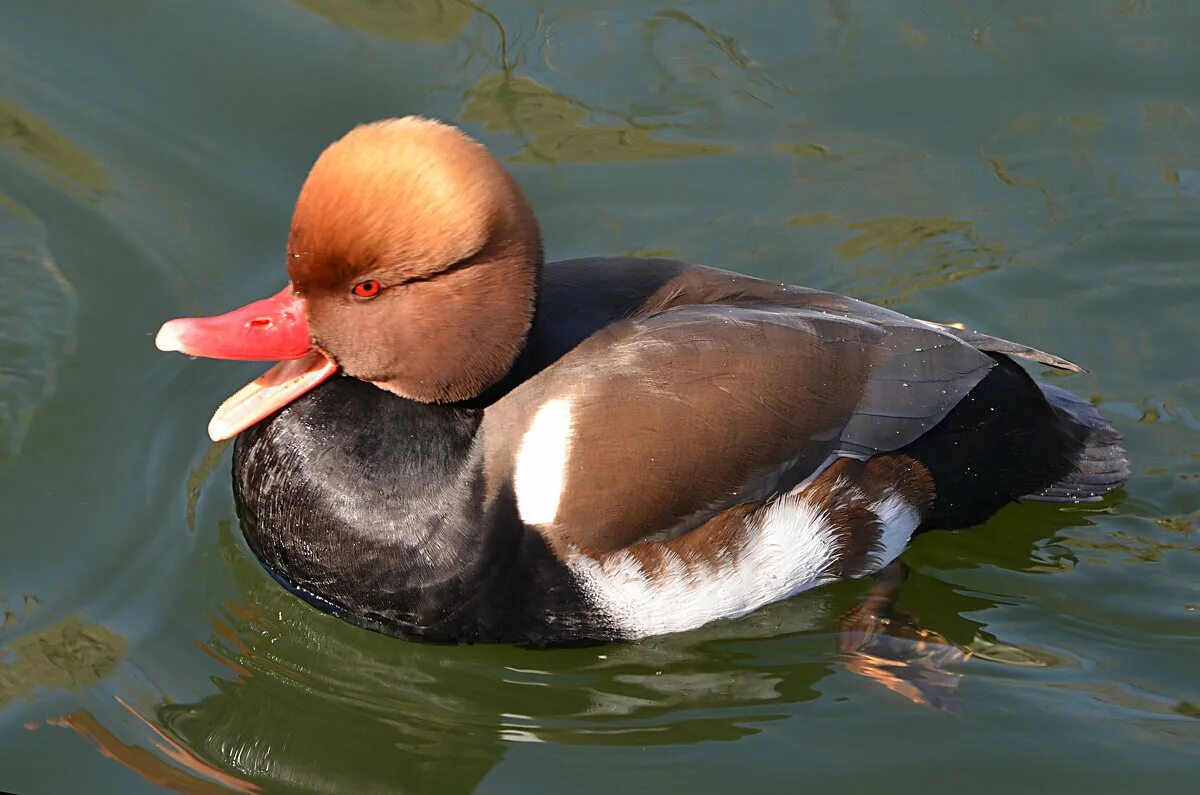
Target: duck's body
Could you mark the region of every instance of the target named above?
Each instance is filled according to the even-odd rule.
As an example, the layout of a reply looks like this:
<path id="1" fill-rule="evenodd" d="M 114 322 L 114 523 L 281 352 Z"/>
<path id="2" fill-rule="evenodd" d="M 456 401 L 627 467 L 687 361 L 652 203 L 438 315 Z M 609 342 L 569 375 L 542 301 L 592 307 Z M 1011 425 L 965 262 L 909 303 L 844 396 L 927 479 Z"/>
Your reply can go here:
<path id="1" fill-rule="evenodd" d="M 206 342 L 192 326 L 164 327 L 160 347 L 243 359 L 247 350 L 305 357 L 298 368 L 235 399 L 213 422 L 224 436 L 243 429 L 234 452 L 235 495 L 249 546 L 277 578 L 314 603 L 359 625 L 407 637 L 447 641 L 500 641 L 539 644 L 643 637 L 733 617 L 833 579 L 874 572 L 895 558 L 918 529 L 976 524 L 1016 497 L 1089 501 L 1118 487 L 1129 474 L 1116 434 L 1087 404 L 1032 380 L 1009 356 L 1076 370 L 1064 360 L 1017 344 L 921 321 L 844 297 L 666 260 L 587 259 L 541 265 L 535 225 L 515 187 L 489 158 L 461 177 L 463 158 L 477 158 L 439 125 L 405 120 L 358 133 L 371 147 L 432 145 L 430 162 L 390 164 L 408 205 L 413 193 L 488 208 L 455 229 L 446 251 L 428 241 L 439 219 L 396 214 L 393 226 L 360 227 L 328 220 L 401 195 L 390 183 L 347 188 L 345 160 L 362 161 L 363 142 L 323 155 L 305 187 L 294 221 L 289 266 L 297 295 L 281 294 L 276 314 L 213 321 L 218 332 L 251 335 L 307 317 L 313 324 L 281 341 Z M 454 160 L 439 159 L 438 146 L 456 151 Z M 321 383 L 339 367 L 348 375 Z"/>
<path id="2" fill-rule="evenodd" d="M 1052 408 L 1035 382 L 1004 355 L 983 353 L 946 330 L 843 297 L 663 260 L 595 259 L 548 264 L 528 345 L 505 380 L 474 402 L 438 406 L 406 400 L 352 378 L 332 379 L 238 437 L 233 470 L 240 515 L 251 548 L 275 574 L 317 604 L 363 626 L 413 638 L 544 643 L 636 637 L 692 628 L 716 619 L 733 617 L 835 578 L 869 573 L 893 560 L 920 526 L 958 527 L 981 521 L 1011 499 L 1034 493 L 1071 476 L 1092 432 L 1064 410 Z M 1092 497 L 1119 482 L 1122 464 L 1116 457 L 1109 468 L 1063 497 Z M 1044 354 L 982 337 L 989 345 L 1058 363 Z"/>

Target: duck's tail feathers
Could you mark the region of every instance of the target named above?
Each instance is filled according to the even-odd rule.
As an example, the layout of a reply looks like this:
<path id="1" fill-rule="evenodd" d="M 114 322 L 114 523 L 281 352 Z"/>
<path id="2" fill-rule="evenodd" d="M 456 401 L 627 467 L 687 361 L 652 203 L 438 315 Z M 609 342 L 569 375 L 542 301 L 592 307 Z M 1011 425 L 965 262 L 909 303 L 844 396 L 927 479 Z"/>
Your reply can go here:
<path id="1" fill-rule="evenodd" d="M 1027 495 L 1024 499 L 1040 501 L 1072 503 L 1100 501 L 1103 497 L 1121 487 L 1130 477 L 1129 462 L 1125 451 L 1120 444 L 1122 436 L 1091 404 L 1062 388 L 1042 382 L 1037 383 L 1053 407 L 1067 415 L 1072 421 L 1083 429 L 1083 446 L 1077 456 L 1075 468 L 1069 475 L 1039 492 Z"/>

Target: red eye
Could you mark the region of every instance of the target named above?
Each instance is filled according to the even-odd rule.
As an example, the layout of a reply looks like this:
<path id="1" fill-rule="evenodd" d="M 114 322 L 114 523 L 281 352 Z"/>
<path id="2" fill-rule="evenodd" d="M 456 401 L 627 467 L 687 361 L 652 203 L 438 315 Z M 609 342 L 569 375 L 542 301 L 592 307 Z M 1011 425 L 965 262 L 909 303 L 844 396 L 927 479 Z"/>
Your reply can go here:
<path id="1" fill-rule="evenodd" d="M 357 283 L 353 288 L 353 292 L 355 296 L 362 298 L 372 298 L 379 294 L 382 288 L 381 284 L 378 280 L 370 279 Z"/>

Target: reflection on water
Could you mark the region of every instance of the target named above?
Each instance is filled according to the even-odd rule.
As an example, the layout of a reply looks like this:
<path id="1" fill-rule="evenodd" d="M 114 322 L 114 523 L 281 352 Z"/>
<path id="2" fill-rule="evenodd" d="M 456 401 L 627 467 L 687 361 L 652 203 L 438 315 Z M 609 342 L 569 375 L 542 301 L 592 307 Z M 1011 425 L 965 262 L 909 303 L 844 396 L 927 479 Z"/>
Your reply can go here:
<path id="1" fill-rule="evenodd" d="M 82 710 L 48 720 L 47 725 L 71 730 L 94 743 L 103 754 L 132 770 L 148 782 L 183 793 L 226 793 L 230 791 L 253 793 L 262 791 L 259 787 L 211 766 L 194 756 L 190 751 L 173 740 L 132 707 L 118 697 L 117 702 L 131 714 L 150 728 L 156 738 L 149 747 L 125 742 L 88 711 Z M 29 729 L 38 728 L 32 724 Z"/>
<path id="2" fill-rule="evenodd" d="M 53 392 L 59 360 L 67 351 L 73 341 L 77 303 L 74 289 L 54 261 L 48 248 L 44 226 L 28 210 L 0 193 L 0 364 L 0 460 L 16 458 L 38 406 Z"/>
<path id="3" fill-rule="evenodd" d="M 213 693 L 188 704 L 150 688 L 146 679 L 129 698 L 113 696 L 120 708 L 150 730 L 131 742 L 110 731 L 98 715 L 83 710 L 46 721 L 50 725 L 74 730 L 149 781 L 185 792 L 217 791 L 213 782 L 241 791 L 372 792 L 423 791 L 435 783 L 441 792 L 471 792 L 504 756 L 511 742 L 639 748 L 740 740 L 783 718 L 784 707 L 820 698 L 822 681 L 842 669 L 876 682 L 914 703 L 957 712 L 959 681 L 982 661 L 989 667 L 1079 668 L 1079 662 L 1044 649 L 1006 644 L 966 617 L 999 606 L 980 594 L 964 595 L 947 582 L 921 578 L 914 584 L 922 599 L 913 607 L 901 589 L 883 588 L 907 610 L 886 610 L 884 635 L 833 635 L 848 617 L 862 611 L 867 581 L 842 583 L 767 609 L 742 620 L 639 643 L 556 650 L 438 646 L 405 642 L 358 630 L 317 611 L 280 589 L 245 552 L 228 521 L 219 526 L 220 552 L 236 579 L 239 595 L 211 619 L 212 631 L 195 649 L 222 667 Z M 109 671 L 118 655 L 71 654 L 89 670 Z M 945 628 L 948 638 L 920 627 L 917 610 Z M 70 687 L 89 687 L 93 679 L 58 683 Z M 105 668 L 85 661 L 102 656 Z M 42 642 L 31 636 L 20 648 Z M 85 631 L 113 638 L 97 627 Z"/>
<path id="4" fill-rule="evenodd" d="M 98 191 L 106 188 L 107 178 L 104 170 L 97 161 L 63 134 L 57 131 L 44 121 L 25 111 L 12 102 L 0 97 L 0 147 L 12 149 L 35 161 L 39 167 L 59 178 L 90 191 Z"/>
<path id="5" fill-rule="evenodd" d="M 220 466 L 223 460 L 223 455 L 231 444 L 231 439 L 212 444 L 205 451 L 199 463 L 188 472 L 185 485 L 187 494 L 186 515 L 188 530 L 194 530 L 196 523 L 196 513 L 202 488 L 207 480 Z"/>
<path id="6" fill-rule="evenodd" d="M 968 222 L 947 218 L 892 218 L 870 219 L 844 225 L 844 229 L 852 235 L 833 249 L 840 256 L 853 261 L 867 256 L 880 263 L 876 301 L 885 304 L 901 303 L 911 298 L 916 292 L 996 270 L 1001 265 L 1002 245 L 981 241 Z M 896 260 L 902 260 L 919 247 L 924 247 L 919 256 L 921 267 L 910 273 L 892 274 Z"/>
<path id="7" fill-rule="evenodd" d="M 1152 769 L 1166 792 L 1192 787 L 1200 728 L 1200 588 L 1200 377 L 1193 366 L 1200 242 L 1200 67 L 1195 48 L 1200 12 L 1189 4 L 1128 2 L 720 3 L 715 0 L 651 7 L 630 0 L 398 0 L 88 4 L 44 0 L 4 3 L 0 14 L 0 472 L 0 789 L 20 791 L 569 791 L 599 780 L 625 790 L 835 789 L 928 786 L 930 748 L 939 748 L 934 779 L 942 789 L 1133 791 Z M 506 159 L 539 211 L 550 257 L 655 252 L 889 303 L 922 318 L 967 325 L 1063 354 L 1093 371 L 1064 381 L 1118 422 L 1137 471 L 1124 495 L 1094 506 L 1013 505 L 980 529 L 922 535 L 903 556 L 911 574 L 897 597 L 859 625 L 864 643 L 847 644 L 846 624 L 878 585 L 840 583 L 722 626 L 636 644 L 552 651 L 415 645 L 354 630 L 283 593 L 248 555 L 232 522 L 227 446 L 210 446 L 202 430 L 213 406 L 260 367 L 170 360 L 155 353 L 151 334 L 165 317 L 215 311 L 268 293 L 277 285 L 292 198 L 314 154 L 353 123 L 418 112 L 460 123 Z"/>
<path id="8" fill-rule="evenodd" d="M 202 649 L 227 668 L 212 694 L 192 703 L 175 703 L 169 693 L 143 693 L 134 700 L 158 704 L 142 713 L 122 702 L 123 708 L 147 720 L 154 733 L 139 744 L 120 740 L 89 713 L 72 713 L 49 723 L 81 732 L 148 780 L 175 788 L 218 781 L 245 791 L 284 786 L 319 792 L 388 792 L 399 786 L 421 791 L 433 781 L 446 792 L 469 792 L 504 755 L 506 742 L 547 742 L 638 746 L 738 739 L 775 716 L 747 715 L 743 720 L 729 712 L 764 702 L 805 700 L 816 697 L 811 683 L 827 673 L 821 665 L 777 667 L 749 665 L 745 651 L 722 646 L 811 628 L 802 610 L 736 630 L 726 627 L 648 644 L 548 652 L 412 644 L 357 631 L 302 604 L 276 586 L 238 547 L 228 523 L 221 528 L 222 548 L 244 593 L 223 609 Z"/>
<path id="9" fill-rule="evenodd" d="M 474 12 L 472 3 L 467 0 L 291 0 L 296 4 L 337 24 L 369 33 L 402 41 L 448 41 L 457 36 Z"/>
<path id="10" fill-rule="evenodd" d="M 666 141 L 654 137 L 655 125 L 584 125 L 590 111 L 567 96 L 554 92 L 529 78 L 499 74 L 486 77 L 471 89 L 461 115 L 462 120 L 482 122 L 487 130 L 518 133 L 525 142 L 525 148 L 510 159 L 519 162 L 572 163 L 664 159 L 723 153 L 729 151 L 727 147 L 712 145 Z"/>
<path id="11" fill-rule="evenodd" d="M 112 671 L 125 653 L 125 639 L 101 626 L 84 625 L 78 617 L 71 617 L 20 637 L 0 649 L 0 708 L 15 698 L 32 698 L 42 691 L 57 688 L 78 689 L 91 687 Z"/>

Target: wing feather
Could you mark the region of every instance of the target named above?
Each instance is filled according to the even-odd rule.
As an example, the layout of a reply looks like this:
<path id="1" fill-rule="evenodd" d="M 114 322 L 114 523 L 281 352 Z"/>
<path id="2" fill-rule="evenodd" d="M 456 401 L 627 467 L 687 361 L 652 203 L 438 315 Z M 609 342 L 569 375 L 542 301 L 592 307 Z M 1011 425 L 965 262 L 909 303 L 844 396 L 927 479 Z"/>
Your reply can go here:
<path id="1" fill-rule="evenodd" d="M 943 329 L 884 310 L 867 318 L 820 309 L 749 303 L 674 307 L 609 325 L 524 383 L 486 412 L 485 429 L 491 478 L 503 478 L 513 465 L 506 460 L 540 407 L 552 400 L 566 400 L 571 411 L 571 450 L 557 516 L 543 532 L 554 542 L 601 550 L 618 548 L 646 537 L 684 533 L 720 510 L 795 485 L 835 454 L 863 458 L 905 446 L 939 422 L 994 365 L 993 359 Z"/>

